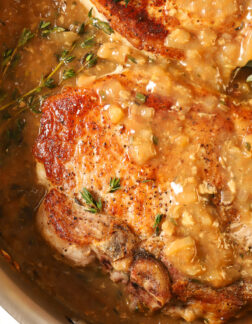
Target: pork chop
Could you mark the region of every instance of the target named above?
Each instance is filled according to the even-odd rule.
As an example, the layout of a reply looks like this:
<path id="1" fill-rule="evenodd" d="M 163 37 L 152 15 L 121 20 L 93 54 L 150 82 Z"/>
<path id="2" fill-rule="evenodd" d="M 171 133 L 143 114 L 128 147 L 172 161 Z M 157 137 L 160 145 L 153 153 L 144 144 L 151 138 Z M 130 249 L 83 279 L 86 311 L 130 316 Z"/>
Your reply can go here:
<path id="1" fill-rule="evenodd" d="M 113 29 L 128 40 L 135 47 L 150 53 L 159 54 L 166 58 L 178 61 L 199 81 L 204 81 L 219 89 L 228 84 L 231 73 L 237 66 L 244 66 L 252 57 L 251 0 L 229 0 L 223 1 L 201 0 L 194 1 L 190 0 L 178 0 L 174 1 L 168 0 L 129 0 L 91 0 L 99 12 L 107 18 Z M 90 7 L 89 1 L 81 0 L 86 6 Z"/>
<path id="2" fill-rule="evenodd" d="M 190 321 L 203 317 L 210 323 L 222 323 L 251 306 L 251 269 L 250 238 L 252 231 L 250 202 L 252 194 L 251 182 L 252 172 L 251 148 L 252 142 L 252 112 L 248 105 L 239 106 L 226 97 L 225 101 L 215 94 L 199 87 L 194 87 L 182 79 L 176 80 L 175 76 L 156 67 L 155 72 L 142 68 L 100 79 L 85 88 L 67 88 L 62 93 L 47 99 L 43 106 L 40 132 L 33 150 L 37 163 L 38 177 L 48 187 L 48 192 L 38 212 L 38 225 L 45 239 L 69 262 L 78 266 L 84 266 L 97 257 L 110 274 L 112 280 L 125 282 L 130 307 L 152 312 L 162 309 L 164 313 Z"/>

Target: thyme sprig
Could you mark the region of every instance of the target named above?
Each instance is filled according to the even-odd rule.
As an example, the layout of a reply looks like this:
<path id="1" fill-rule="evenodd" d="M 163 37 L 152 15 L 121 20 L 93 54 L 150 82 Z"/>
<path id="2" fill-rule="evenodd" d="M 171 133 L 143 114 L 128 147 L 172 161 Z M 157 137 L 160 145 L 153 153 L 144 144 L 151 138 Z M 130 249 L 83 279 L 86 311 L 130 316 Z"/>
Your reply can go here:
<path id="1" fill-rule="evenodd" d="M 3 65 L 4 67 L 3 74 L 4 77 L 8 70 L 8 69 L 13 61 L 13 60 L 16 55 L 18 50 L 26 45 L 30 39 L 31 40 L 34 36 L 34 32 L 33 34 L 29 29 L 25 28 L 24 28 L 20 36 L 17 44 L 13 51 L 12 49 L 6 50 L 8 51 L 4 53 L 4 58 Z"/>
<path id="2" fill-rule="evenodd" d="M 61 54 L 59 58 L 59 62 L 49 75 L 46 78 L 42 77 L 38 86 L 35 87 L 24 94 L 20 96 L 16 99 L 0 107 L 0 111 L 4 110 L 9 107 L 13 105 L 18 104 L 31 95 L 41 92 L 41 90 L 45 88 L 49 88 L 50 89 L 55 87 L 56 85 L 54 82 L 53 78 L 52 78 L 59 69 L 65 64 L 67 64 L 73 60 L 73 56 L 68 55 L 72 52 L 76 45 L 74 42 L 72 46 L 69 50 L 64 50 Z"/>
<path id="3" fill-rule="evenodd" d="M 84 187 L 80 193 L 86 204 L 88 205 L 89 209 L 85 210 L 91 213 L 96 213 L 101 212 L 102 208 L 102 203 L 100 199 L 99 200 L 95 200 L 91 193 L 85 188 Z"/>
<path id="4" fill-rule="evenodd" d="M 112 193 L 116 191 L 121 188 L 120 184 L 120 180 L 122 179 L 114 177 L 112 178 L 110 178 L 110 188 L 109 193 Z"/>
<path id="5" fill-rule="evenodd" d="M 97 55 L 91 52 L 87 53 L 80 61 L 81 65 L 79 69 L 75 70 L 71 68 L 63 71 L 60 79 L 57 84 L 53 77 L 64 65 L 67 65 L 72 62 L 76 57 L 70 54 L 78 43 L 74 42 L 71 48 L 63 51 L 57 55 L 58 63 L 52 70 L 50 74 L 41 77 L 39 84 L 27 92 L 14 97 L 13 97 L 11 101 L 0 107 L 0 112 L 10 107 L 20 109 L 24 107 L 24 104 L 33 111 L 37 111 L 34 107 L 35 102 L 37 103 L 39 99 L 37 95 L 45 88 L 52 89 L 60 85 L 63 81 L 74 77 L 86 68 L 91 68 L 97 64 Z M 3 74 L 6 73 L 10 64 L 14 64 L 18 49 L 23 46 L 36 35 L 46 36 L 52 32 L 59 32 L 67 30 L 62 27 L 52 27 L 50 21 L 41 21 L 36 32 L 32 32 L 28 29 L 24 29 L 20 37 L 17 45 L 15 49 L 7 49 L 3 54 L 3 60 L 2 65 L 4 68 Z M 113 32 L 108 23 L 102 22 L 98 19 L 92 17 L 92 8 L 89 13 L 89 18 L 97 28 L 110 32 Z M 93 46 L 95 43 L 95 36 L 92 36 L 84 40 L 85 41 L 79 45 L 83 48 L 87 48 Z M 7 94 L 0 89 L 0 102 L 5 101 Z M 83 34 L 86 26 L 82 23 L 78 30 L 79 35 Z"/>

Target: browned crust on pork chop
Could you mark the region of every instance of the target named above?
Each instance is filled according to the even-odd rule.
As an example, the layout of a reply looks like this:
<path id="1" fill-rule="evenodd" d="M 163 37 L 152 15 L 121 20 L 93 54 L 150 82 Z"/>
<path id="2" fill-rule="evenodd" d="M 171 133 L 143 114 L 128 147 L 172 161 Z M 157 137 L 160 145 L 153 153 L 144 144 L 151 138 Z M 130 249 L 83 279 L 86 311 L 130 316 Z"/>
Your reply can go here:
<path id="1" fill-rule="evenodd" d="M 141 50 L 145 50 L 156 54 L 160 54 L 168 57 L 172 59 L 179 60 L 184 58 L 183 50 L 164 46 L 165 37 L 170 33 L 166 26 L 164 26 L 161 18 L 150 17 L 146 7 L 149 0 L 145 0 L 138 2 L 131 0 L 127 7 L 123 3 L 112 0 L 102 0 L 100 1 L 93 1 L 99 11 L 105 15 L 110 22 L 112 27 L 131 42 L 133 46 Z M 167 25 L 171 28 L 179 25 L 179 21 L 173 17 L 167 17 L 166 20 Z"/>
<path id="2" fill-rule="evenodd" d="M 198 29 L 211 28 L 219 35 L 226 32 L 233 36 L 239 34 L 239 29 L 235 29 L 235 25 L 234 21 L 241 21 L 244 17 L 246 12 L 245 3 L 238 1 L 236 10 L 219 21 L 217 17 L 207 17 L 203 18 L 192 12 L 187 8 L 183 8 L 181 1 L 147 0 L 130 0 L 127 4 L 123 1 L 107 0 L 92 0 L 97 9 L 107 18 L 113 28 L 129 41 L 132 45 L 141 50 L 144 50 L 156 54 L 160 54 L 174 60 L 184 60 L 186 55 L 183 48 L 179 45 L 169 46 L 165 45 L 166 38 L 170 33 L 179 28 L 187 28 L 193 32 Z M 225 9 L 221 7 L 216 9 L 223 10 Z"/>

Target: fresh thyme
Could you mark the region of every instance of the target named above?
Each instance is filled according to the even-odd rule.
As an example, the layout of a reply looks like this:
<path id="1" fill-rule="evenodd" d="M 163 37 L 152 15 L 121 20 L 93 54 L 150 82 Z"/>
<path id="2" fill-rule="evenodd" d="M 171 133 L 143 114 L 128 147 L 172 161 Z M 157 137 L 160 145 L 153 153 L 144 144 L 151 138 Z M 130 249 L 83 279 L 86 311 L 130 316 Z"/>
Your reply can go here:
<path id="1" fill-rule="evenodd" d="M 146 101 L 146 96 L 143 94 L 138 92 L 138 94 L 137 92 L 135 98 L 137 103 L 142 104 L 144 104 Z"/>
<path id="2" fill-rule="evenodd" d="M 3 60 L 1 65 L 3 66 L 1 67 L 5 67 L 8 63 L 10 59 L 13 52 L 13 49 L 6 49 L 2 54 L 2 56 Z"/>
<path id="3" fill-rule="evenodd" d="M 128 54 L 127 59 L 135 64 L 137 64 L 137 61 L 133 56 L 129 55 Z"/>
<path id="4" fill-rule="evenodd" d="M 94 53 L 90 52 L 92 53 L 87 53 L 85 57 L 85 60 L 84 61 L 86 62 L 85 66 L 89 68 L 90 68 L 96 65 L 97 63 L 97 57 Z"/>
<path id="5" fill-rule="evenodd" d="M 64 27 L 56 26 L 52 28 L 49 27 L 51 27 L 51 23 L 50 22 L 42 21 L 41 21 L 39 25 L 39 29 L 42 37 L 46 37 L 50 35 L 52 32 L 57 33 L 66 31 L 66 29 Z"/>
<path id="6" fill-rule="evenodd" d="M 96 54 L 91 52 L 87 53 L 80 61 L 81 66 L 75 70 L 72 68 L 65 68 L 62 73 L 62 76 L 58 82 L 55 81 L 60 77 L 59 70 L 65 65 L 67 65 L 75 60 L 75 56 L 71 54 L 76 45 L 75 41 L 71 48 L 64 50 L 59 54 L 56 55 L 58 61 L 57 65 L 53 68 L 51 73 L 41 77 L 39 84 L 27 92 L 22 94 L 15 94 L 15 96 L 10 96 L 11 100 L 0 107 L 0 112 L 10 107 L 14 108 L 18 108 L 21 113 L 24 109 L 29 109 L 36 113 L 40 113 L 40 108 L 42 101 L 43 94 L 39 93 L 45 89 L 52 89 L 60 85 L 63 81 L 74 77 L 86 68 L 90 68 L 96 65 L 98 59 Z M 33 33 L 33 32 L 26 28 L 22 32 L 18 41 L 17 46 L 13 49 L 6 49 L 2 55 L 2 63 L 3 75 L 5 75 L 10 65 L 13 66 L 18 59 L 18 49 L 24 46 L 36 35 L 46 36 L 53 32 L 61 32 L 66 30 L 65 28 L 57 26 L 53 27 L 50 21 L 41 21 L 38 26 L 37 31 Z M 98 28 L 110 33 L 113 32 L 108 23 L 102 22 L 98 19 L 92 17 L 92 9 L 89 13 L 89 17 L 94 25 Z M 94 35 L 85 39 L 80 45 L 83 48 L 89 48 L 95 44 L 95 36 Z M 5 101 L 7 97 L 7 93 L 2 89 L 0 89 L 0 103 Z M 83 22 L 76 31 L 80 36 L 85 32 L 85 26 Z M 58 75 L 55 79 L 54 76 L 57 73 Z"/>
<path id="7" fill-rule="evenodd" d="M 110 178 L 110 188 L 109 193 L 112 193 L 116 191 L 121 188 L 120 184 L 120 180 L 122 179 L 118 178 L 114 177 L 115 178 Z"/>
<path id="8" fill-rule="evenodd" d="M 72 69 L 68 69 L 70 70 L 64 70 L 63 73 L 62 79 L 65 80 L 69 79 L 75 76 L 76 76 L 76 74 L 74 70 Z"/>
<path id="9" fill-rule="evenodd" d="M 92 47 L 95 43 L 95 36 L 93 35 L 89 37 L 83 41 L 80 45 L 82 48 L 87 48 Z"/>
<path id="10" fill-rule="evenodd" d="M 82 197 L 85 201 L 85 203 L 88 205 L 89 209 L 85 210 L 91 213 L 96 213 L 101 212 L 102 208 L 102 203 L 100 199 L 96 201 L 91 194 L 86 188 L 83 188 L 83 189 L 80 193 Z"/>
<path id="11" fill-rule="evenodd" d="M 141 183 L 146 183 L 155 181 L 152 179 L 143 179 L 145 180 L 140 180 Z"/>
<path id="12" fill-rule="evenodd" d="M 76 75 L 78 74 L 86 68 L 90 68 L 96 65 L 97 63 L 97 55 L 96 55 L 91 52 L 92 53 L 87 53 L 83 58 L 81 61 L 82 66 L 77 70 Z"/>
<path id="13" fill-rule="evenodd" d="M 50 74 L 45 78 L 41 78 L 39 85 L 24 94 L 20 96 L 16 99 L 0 107 L 0 111 L 1 111 L 13 105 L 17 104 L 21 102 L 26 98 L 33 94 L 41 92 L 43 88 L 52 88 L 56 86 L 53 81 L 52 76 L 65 64 L 67 64 L 73 60 L 74 58 L 73 56 L 69 55 L 76 46 L 74 42 L 70 50 L 64 50 L 61 54 L 59 58 L 59 62 L 60 61 Z"/>
<path id="14" fill-rule="evenodd" d="M 17 45 L 14 49 L 13 51 L 12 49 L 6 50 L 8 51 L 4 53 L 4 60 L 2 64 L 4 66 L 3 75 L 4 76 L 13 61 L 14 57 L 16 56 L 17 52 L 20 48 L 25 46 L 28 42 L 30 40 L 34 37 L 34 35 L 29 29 L 25 28 L 24 28 L 21 34 Z"/>
<path id="15" fill-rule="evenodd" d="M 88 16 L 92 25 L 97 28 L 101 30 L 105 33 L 109 35 L 110 35 L 114 32 L 109 23 L 102 21 L 99 19 L 92 16 L 92 14 L 93 8 L 91 8 L 88 14 Z"/>
<path id="16" fill-rule="evenodd" d="M 18 43 L 17 47 L 19 48 L 20 47 L 24 47 L 22 46 L 26 45 L 26 43 L 34 37 L 34 35 L 29 29 L 25 28 L 24 28 L 20 37 Z"/>
<path id="17" fill-rule="evenodd" d="M 39 29 L 41 29 L 41 30 L 49 28 L 51 24 L 50 22 L 42 21 L 41 21 L 39 25 Z"/>
<path id="18" fill-rule="evenodd" d="M 75 59 L 75 57 L 71 55 L 70 54 L 69 56 L 70 52 L 69 50 L 63 50 L 61 54 L 59 55 L 57 55 L 58 60 L 64 63 L 65 64 L 67 64 L 71 62 Z"/>
<path id="19" fill-rule="evenodd" d="M 33 112 L 37 114 L 40 114 L 41 112 L 40 108 L 42 105 L 44 101 L 48 96 L 48 94 L 43 94 L 45 95 L 32 95 L 27 98 L 26 103 L 27 107 Z"/>
<path id="20" fill-rule="evenodd" d="M 77 34 L 80 35 L 84 34 L 85 29 L 85 25 L 83 22 L 79 27 L 77 31 Z"/>
<path id="21" fill-rule="evenodd" d="M 44 82 L 44 86 L 47 88 L 52 89 L 56 87 L 56 86 L 55 82 L 53 78 L 49 78 L 45 80 L 47 81 Z"/>
<path id="22" fill-rule="evenodd" d="M 56 26 L 54 28 L 53 26 L 52 32 L 56 32 L 57 33 L 66 31 L 66 29 L 64 27 Z"/>
<path id="23" fill-rule="evenodd" d="M 158 236 L 160 233 L 160 226 L 162 219 L 164 215 L 162 214 L 157 214 L 155 220 L 154 226 L 153 226 L 155 230 L 156 235 Z"/>

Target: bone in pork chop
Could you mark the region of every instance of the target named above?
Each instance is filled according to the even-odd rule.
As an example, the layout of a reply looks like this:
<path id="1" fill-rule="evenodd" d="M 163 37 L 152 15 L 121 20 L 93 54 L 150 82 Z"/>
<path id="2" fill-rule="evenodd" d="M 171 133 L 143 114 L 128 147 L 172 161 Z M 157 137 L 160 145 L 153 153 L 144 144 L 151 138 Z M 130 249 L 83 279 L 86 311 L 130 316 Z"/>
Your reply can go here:
<path id="1" fill-rule="evenodd" d="M 102 0 L 91 0 L 99 12 L 105 16 L 115 31 L 128 40 L 132 45 L 141 50 L 156 54 L 160 54 L 164 57 L 182 62 L 183 66 L 198 80 L 210 83 L 218 89 L 229 82 L 231 72 L 238 66 L 244 66 L 252 57 L 251 0 L 227 0 L 223 1 L 201 0 L 194 1 L 190 0 L 166 0 L 132 0 L 128 1 Z M 89 0 L 81 0 L 84 4 L 90 6 Z"/>
<path id="2" fill-rule="evenodd" d="M 110 274 L 112 280 L 124 282 L 129 299 L 130 308 L 153 311 L 161 309 L 165 313 L 174 317 L 182 317 L 188 321 L 203 317 L 211 323 L 220 323 L 236 315 L 251 304 L 251 288 L 249 266 L 250 258 L 248 238 L 252 231 L 248 218 L 250 213 L 248 209 L 251 192 L 251 157 L 243 141 L 251 142 L 251 111 L 245 106 L 232 105 L 232 102 L 220 103 L 217 95 L 200 88 L 195 88 L 167 73 L 150 73 L 146 79 L 144 69 L 137 70 L 100 79 L 85 88 L 67 88 L 60 94 L 47 99 L 43 106 L 40 132 L 34 147 L 40 181 L 47 184 L 48 192 L 38 212 L 38 224 L 45 239 L 70 262 L 83 267 L 97 257 Z M 150 89 L 151 76 L 156 80 L 159 76 L 163 80 Z M 117 179 L 117 185 L 111 189 L 112 179 Z M 239 174 L 243 165 L 243 177 Z"/>

